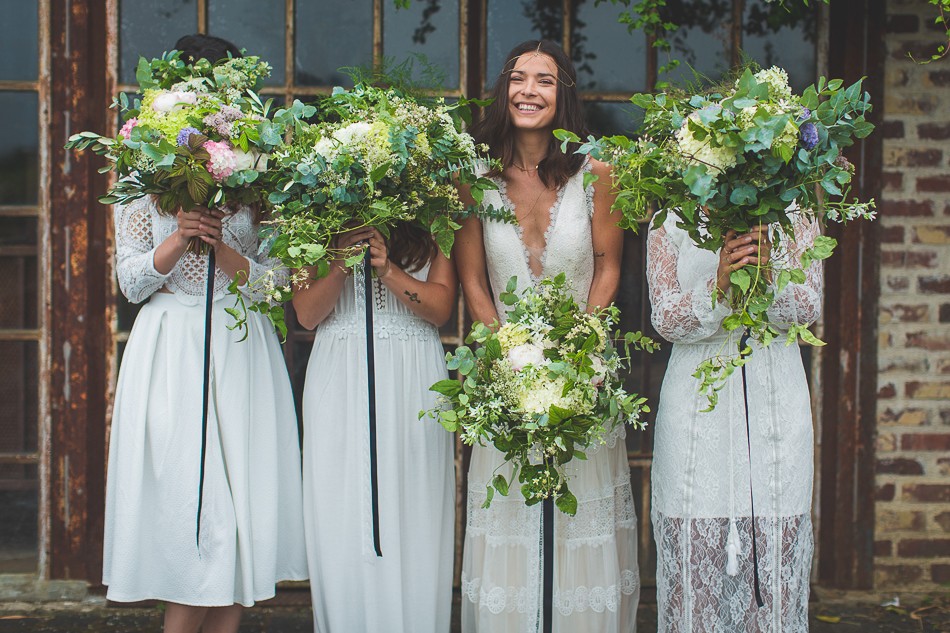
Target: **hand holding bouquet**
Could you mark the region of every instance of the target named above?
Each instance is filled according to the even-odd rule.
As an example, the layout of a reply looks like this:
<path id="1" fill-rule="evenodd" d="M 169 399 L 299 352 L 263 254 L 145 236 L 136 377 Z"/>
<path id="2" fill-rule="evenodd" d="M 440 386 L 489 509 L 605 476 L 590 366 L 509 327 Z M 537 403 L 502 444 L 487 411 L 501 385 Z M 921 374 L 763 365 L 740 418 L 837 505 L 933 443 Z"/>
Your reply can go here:
<path id="1" fill-rule="evenodd" d="M 842 80 L 821 80 L 798 96 L 792 93 L 784 70 L 774 67 L 756 72 L 746 69 L 735 81 L 704 94 L 636 94 L 631 100 L 646 111 L 640 139 L 633 140 L 620 136 L 589 140 L 580 149 L 612 164 L 614 181 L 618 194 L 615 207 L 623 213 L 625 227 L 634 229 L 655 205 L 654 226 L 659 228 L 671 212 L 697 246 L 716 252 L 721 250 L 728 233 L 766 232 L 774 246 L 783 252 L 794 252 L 795 227 L 814 221 L 846 222 L 855 218 L 874 218 L 874 202 L 848 200 L 853 169 L 840 151 L 870 134 L 874 126 L 864 118 L 872 107 L 860 81 L 844 89 Z M 728 277 L 727 292 L 717 289 L 709 301 L 727 301 L 734 312 L 721 323 L 727 332 L 742 329 L 765 346 L 781 333 L 768 319 L 767 310 L 789 283 L 803 283 L 810 263 L 830 256 L 837 242 L 821 235 L 795 260 L 774 268 L 774 260 L 733 270 Z M 744 363 L 752 349 L 744 345 L 736 357 L 708 359 L 696 373 L 712 407 L 725 378 Z M 800 337 L 808 343 L 821 344 L 802 323 L 789 327 L 786 338 L 789 344 Z M 580 141 L 573 134 L 557 131 L 563 141 Z"/>
<path id="2" fill-rule="evenodd" d="M 184 64 L 176 50 L 152 60 L 140 59 L 136 74 L 143 97 L 131 103 L 124 93 L 112 105 L 121 109 L 125 123 L 114 139 L 91 132 L 82 132 L 70 137 L 67 147 L 92 150 L 107 157 L 111 163 L 99 171 L 115 171 L 119 177 L 107 194 L 98 199 L 105 204 L 124 204 L 150 194 L 157 195 L 160 210 L 170 215 L 197 207 L 223 207 L 229 203 L 262 204 L 267 198 L 261 174 L 268 169 L 269 155 L 284 142 L 284 134 L 304 116 L 311 115 L 314 109 L 295 102 L 292 108 L 272 112 L 272 100 L 263 103 L 254 90 L 261 79 L 269 75 L 270 65 L 256 57 L 232 58 L 213 64 L 202 58 L 193 64 Z M 203 242 L 193 241 L 193 246 L 201 246 Z"/>
<path id="3" fill-rule="evenodd" d="M 625 356 L 620 356 L 611 343 L 610 328 L 618 322 L 619 310 L 614 306 L 587 312 L 571 297 L 563 274 L 543 281 L 538 288 L 528 288 L 520 299 L 513 294 L 517 282 L 513 278 L 500 299 L 511 307 L 505 324 L 496 331 L 481 323 L 475 323 L 465 343 L 478 343 L 476 350 L 464 345 L 447 356 L 448 368 L 460 372 L 463 381 L 443 380 L 430 388 L 443 396 L 441 404 L 448 406 L 419 414 L 434 417 L 450 432 L 460 431 L 465 444 L 492 443 L 514 466 L 511 482 L 498 473 L 487 487 L 486 508 L 496 491 L 505 496 L 517 476 L 527 506 L 553 496 L 559 510 L 574 516 L 578 502 L 570 491 L 564 465 L 573 459 L 587 459 L 582 449 L 601 443 L 616 425 L 627 424 L 643 429 L 642 413 L 649 412 L 645 398 L 624 390 L 621 377 L 633 348 L 652 352 L 657 344 L 637 332 L 624 335 Z"/>

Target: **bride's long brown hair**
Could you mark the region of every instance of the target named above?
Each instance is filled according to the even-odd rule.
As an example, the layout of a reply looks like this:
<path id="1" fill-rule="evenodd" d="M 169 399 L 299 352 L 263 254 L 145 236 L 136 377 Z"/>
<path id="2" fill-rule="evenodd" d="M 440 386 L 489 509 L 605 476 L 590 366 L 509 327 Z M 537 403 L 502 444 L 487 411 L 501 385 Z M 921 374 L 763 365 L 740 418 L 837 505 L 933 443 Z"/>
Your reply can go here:
<path id="1" fill-rule="evenodd" d="M 483 110 L 483 116 L 471 126 L 470 132 L 477 142 L 488 144 L 490 155 L 500 161 L 505 168 L 513 164 L 515 131 L 508 111 L 509 103 L 508 96 L 510 76 L 519 57 L 527 53 L 540 53 L 550 56 L 554 61 L 558 70 L 555 112 L 552 129 L 565 129 L 573 132 L 583 139 L 589 134 L 583 115 L 583 109 L 576 82 L 577 74 L 572 62 L 560 46 L 550 40 L 529 40 L 519 44 L 512 49 L 491 90 L 492 103 Z M 538 176 L 547 187 L 552 188 L 563 186 L 569 178 L 579 171 L 585 159 L 583 155 L 575 154 L 576 145 L 569 145 L 566 153 L 560 151 L 560 143 L 552 134 L 549 141 L 548 153 L 538 166 Z M 501 175 L 499 170 L 495 169 L 487 174 L 496 177 Z"/>
<path id="2" fill-rule="evenodd" d="M 437 247 L 430 233 L 417 225 L 408 223 L 399 223 L 390 232 L 390 236 L 387 242 L 390 259 L 400 268 L 408 272 L 418 271 L 426 265 L 436 254 Z"/>

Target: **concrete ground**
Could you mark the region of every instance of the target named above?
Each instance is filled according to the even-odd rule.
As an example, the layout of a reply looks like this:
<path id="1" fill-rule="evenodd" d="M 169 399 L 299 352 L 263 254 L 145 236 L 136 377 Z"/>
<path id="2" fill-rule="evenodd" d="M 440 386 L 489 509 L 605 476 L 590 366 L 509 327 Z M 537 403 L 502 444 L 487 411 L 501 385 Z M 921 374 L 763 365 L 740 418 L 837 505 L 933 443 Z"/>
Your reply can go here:
<path id="1" fill-rule="evenodd" d="M 881 603 L 895 597 L 864 593 L 848 593 L 834 594 L 826 592 L 811 605 L 811 633 L 950 633 L 950 590 L 942 595 L 902 595 L 900 606 L 882 607 Z M 157 633 L 161 631 L 162 615 L 160 606 L 131 608 L 106 605 L 102 598 L 92 598 L 81 602 L 31 603 L 0 602 L 0 633 Z M 284 600 L 285 606 L 260 606 L 247 610 L 239 633 L 311 633 L 312 619 L 304 595 L 296 599 Z M 654 604 L 643 604 L 639 611 L 638 633 L 651 633 L 656 630 L 656 609 Z M 453 627 L 453 632 L 458 631 L 457 622 Z"/>

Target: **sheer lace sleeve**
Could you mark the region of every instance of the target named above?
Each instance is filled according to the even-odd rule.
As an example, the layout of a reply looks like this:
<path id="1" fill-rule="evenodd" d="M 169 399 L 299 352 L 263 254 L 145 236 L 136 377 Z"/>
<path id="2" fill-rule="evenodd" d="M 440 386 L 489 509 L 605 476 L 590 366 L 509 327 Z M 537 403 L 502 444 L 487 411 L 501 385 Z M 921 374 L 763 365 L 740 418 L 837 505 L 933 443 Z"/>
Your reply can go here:
<path id="1" fill-rule="evenodd" d="M 279 258 L 273 258 L 269 256 L 270 246 L 270 241 L 266 240 L 261 242 L 256 254 L 246 256 L 249 262 L 248 283 L 238 286 L 238 290 L 246 297 L 253 301 L 261 301 L 267 298 L 267 293 L 273 289 L 289 285 L 290 274 L 288 269 L 282 265 Z"/>
<path id="2" fill-rule="evenodd" d="M 773 304 L 768 311 L 769 320 L 778 326 L 796 324 L 807 325 L 817 320 L 820 315 L 822 303 L 823 263 L 815 260 L 805 271 L 806 279 L 804 284 L 790 284 L 777 295 Z M 780 245 L 776 246 L 773 258 L 775 269 L 779 270 L 798 267 L 802 253 L 814 244 L 815 239 L 821 232 L 817 221 L 799 214 L 794 226 L 795 239 L 793 244 L 786 240 Z"/>
<path id="3" fill-rule="evenodd" d="M 122 292 L 132 303 L 140 303 L 163 286 L 168 276 L 160 273 L 154 267 L 154 254 L 155 248 L 152 224 L 153 199 L 147 195 L 126 205 L 115 205 L 114 210 L 116 245 L 116 269 L 119 285 Z"/>
<path id="4" fill-rule="evenodd" d="M 690 287 L 681 286 L 679 271 L 682 255 L 679 244 L 667 230 L 666 225 L 650 231 L 648 238 L 647 269 L 650 298 L 652 309 L 651 320 L 658 333 L 667 340 L 676 343 L 691 343 L 707 338 L 718 331 L 722 319 L 729 314 L 729 307 L 717 302 L 714 306 L 712 300 L 716 271 L 715 267 L 696 276 L 696 282 Z"/>

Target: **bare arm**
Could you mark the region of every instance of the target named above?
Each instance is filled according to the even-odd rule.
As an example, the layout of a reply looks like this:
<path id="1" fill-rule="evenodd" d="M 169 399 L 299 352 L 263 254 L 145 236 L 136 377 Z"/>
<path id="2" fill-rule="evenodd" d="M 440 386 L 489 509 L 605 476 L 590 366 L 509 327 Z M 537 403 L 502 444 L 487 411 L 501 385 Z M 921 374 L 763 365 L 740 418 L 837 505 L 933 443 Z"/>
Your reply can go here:
<path id="1" fill-rule="evenodd" d="M 481 221 L 477 218 L 469 218 L 462 221 L 462 228 L 456 232 L 453 257 L 469 315 L 475 321 L 491 324 L 500 319 L 494 303 L 487 273 Z"/>
<path id="2" fill-rule="evenodd" d="M 604 307 L 612 303 L 618 291 L 623 247 L 623 231 L 618 227 L 619 213 L 614 213 L 611 208 L 615 199 L 612 189 L 610 168 L 605 163 L 592 159 L 592 173 L 600 178 L 594 184 L 594 209 L 591 221 L 592 243 L 594 254 L 594 269 L 592 282 L 588 298 L 589 307 Z"/>

